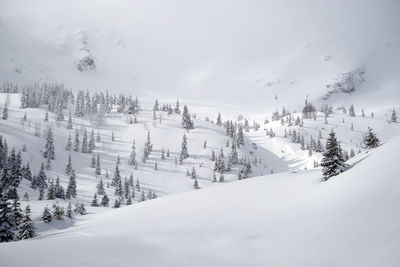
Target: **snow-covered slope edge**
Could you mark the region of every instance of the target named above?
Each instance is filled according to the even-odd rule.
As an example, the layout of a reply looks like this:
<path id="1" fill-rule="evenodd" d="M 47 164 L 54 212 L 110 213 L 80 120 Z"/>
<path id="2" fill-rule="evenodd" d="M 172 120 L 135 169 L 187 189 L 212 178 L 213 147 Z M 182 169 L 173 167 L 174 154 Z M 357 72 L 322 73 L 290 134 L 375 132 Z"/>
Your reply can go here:
<path id="1" fill-rule="evenodd" d="M 245 266 L 253 265 L 278 266 L 398 266 L 400 262 L 398 251 L 400 244 L 399 224 L 400 220 L 399 165 L 395 163 L 400 145 L 400 137 L 389 141 L 367 154 L 361 153 L 351 160 L 353 164 L 346 172 L 324 183 L 320 183 L 321 173 L 318 169 L 296 173 L 284 173 L 266 176 L 187 193 L 174 195 L 128 207 L 109 211 L 77 224 L 74 229 L 33 240 L 0 244 L 0 254 L 3 266 L 45 266 L 51 257 L 58 266 L 103 265 L 118 264 L 122 266 L 140 265 L 145 266 Z"/>

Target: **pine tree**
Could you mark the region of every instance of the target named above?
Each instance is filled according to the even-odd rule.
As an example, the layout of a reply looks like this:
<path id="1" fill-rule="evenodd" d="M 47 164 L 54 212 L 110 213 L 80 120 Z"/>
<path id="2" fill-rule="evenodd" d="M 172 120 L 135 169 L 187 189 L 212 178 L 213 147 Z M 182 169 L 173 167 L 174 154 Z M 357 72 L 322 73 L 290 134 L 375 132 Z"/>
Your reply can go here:
<path id="1" fill-rule="evenodd" d="M 161 153 L 161 159 L 164 160 L 165 160 L 165 153 L 164 148 L 162 148 Z"/>
<path id="2" fill-rule="evenodd" d="M 27 205 L 22 219 L 19 225 L 18 226 L 18 232 L 17 236 L 19 240 L 23 240 L 32 238 L 36 236 L 35 229 L 33 222 L 30 216 L 31 210 L 30 212 L 30 207 L 31 206 Z"/>
<path id="3" fill-rule="evenodd" d="M 114 203 L 113 209 L 114 208 L 120 208 L 121 206 L 121 204 L 119 200 L 117 198 Z"/>
<path id="4" fill-rule="evenodd" d="M 88 152 L 91 153 L 92 153 L 95 148 L 95 140 L 94 135 L 94 131 L 92 128 L 92 130 L 89 141 L 88 146 Z"/>
<path id="5" fill-rule="evenodd" d="M 126 205 L 131 205 L 132 203 L 132 199 L 130 195 L 128 195 L 126 203 Z"/>
<path id="6" fill-rule="evenodd" d="M 187 138 L 185 133 L 183 136 L 182 145 L 181 143 L 181 148 L 180 159 L 185 159 L 189 157 L 188 151 L 187 148 Z"/>
<path id="7" fill-rule="evenodd" d="M 368 133 L 364 136 L 363 141 L 364 145 L 369 149 L 378 147 L 380 142 L 375 133 L 372 132 L 372 128 L 368 127 Z"/>
<path id="8" fill-rule="evenodd" d="M 349 114 L 351 117 L 355 117 L 356 115 L 355 114 L 354 107 L 352 104 L 349 109 Z"/>
<path id="9" fill-rule="evenodd" d="M 240 145 L 244 145 L 244 143 L 243 128 L 241 124 L 240 124 L 238 128 L 237 142 L 237 146 L 240 147 Z"/>
<path id="10" fill-rule="evenodd" d="M 56 113 L 57 117 L 56 120 L 59 121 L 64 121 L 63 106 L 63 105 L 62 101 L 58 101 L 57 104 L 57 108 Z"/>
<path id="11" fill-rule="evenodd" d="M 69 135 L 66 146 L 65 145 L 65 150 L 67 151 L 71 151 L 72 147 L 72 143 L 71 134 L 69 134 Z"/>
<path id="12" fill-rule="evenodd" d="M 66 215 L 68 218 L 72 218 L 73 214 L 71 202 L 69 202 L 69 203 L 66 210 Z"/>
<path id="13" fill-rule="evenodd" d="M 116 164 L 115 168 L 114 175 L 113 179 L 111 183 L 111 186 L 116 186 L 119 182 L 120 184 L 121 180 L 119 168 L 118 164 Z"/>
<path id="14" fill-rule="evenodd" d="M 46 142 L 45 147 L 43 153 L 43 157 L 47 159 L 48 158 L 54 161 L 55 157 L 54 140 L 52 130 L 50 127 L 47 133 Z"/>
<path id="15" fill-rule="evenodd" d="M 107 195 L 108 194 L 104 194 L 101 201 L 101 206 L 108 207 L 109 205 L 109 199 Z"/>
<path id="16" fill-rule="evenodd" d="M 83 134 L 82 145 L 81 152 L 84 153 L 88 153 L 89 151 L 88 149 L 87 132 L 85 128 Z"/>
<path id="17" fill-rule="evenodd" d="M 217 121 L 217 125 L 220 126 L 222 125 L 221 115 L 222 114 L 218 113 Z"/>
<path id="18" fill-rule="evenodd" d="M 65 172 L 67 175 L 70 175 L 72 171 L 72 163 L 71 156 L 69 153 L 68 160 L 66 167 Z"/>
<path id="19" fill-rule="evenodd" d="M 51 180 L 48 187 L 47 198 L 47 200 L 51 200 L 55 199 L 55 188 L 53 180 Z"/>
<path id="20" fill-rule="evenodd" d="M 36 176 L 35 183 L 35 188 L 44 189 L 48 187 L 47 182 L 47 177 L 44 170 L 45 169 L 44 164 L 45 163 L 42 163 L 38 175 Z"/>
<path id="21" fill-rule="evenodd" d="M 105 193 L 105 191 L 103 181 L 101 178 L 100 181 L 97 186 L 97 195 L 104 195 Z"/>
<path id="22" fill-rule="evenodd" d="M 192 179 L 196 179 L 196 177 L 197 177 L 195 168 L 193 166 L 191 173 L 191 177 Z"/>
<path id="23" fill-rule="evenodd" d="M 55 197 L 61 199 L 65 199 L 65 192 L 64 188 L 60 185 L 60 180 L 59 175 L 56 180 L 55 187 Z"/>
<path id="24" fill-rule="evenodd" d="M 64 208 L 58 205 L 54 204 L 53 206 L 53 210 L 52 213 L 53 217 L 57 220 L 63 220 L 65 214 L 64 209 Z"/>
<path id="25" fill-rule="evenodd" d="M 326 150 L 323 154 L 323 156 L 322 163 L 320 164 L 323 168 L 322 170 L 324 178 L 322 179 L 325 181 L 329 180 L 332 176 L 338 175 L 342 171 L 345 166 L 344 160 L 342 156 L 341 149 L 334 132 L 332 130 L 327 140 L 326 146 Z"/>
<path id="26" fill-rule="evenodd" d="M 210 160 L 213 161 L 217 160 L 216 159 L 214 150 L 212 150 L 211 156 Z"/>
<path id="27" fill-rule="evenodd" d="M 43 213 L 41 217 L 42 221 L 46 222 L 44 223 L 48 223 L 52 222 L 52 216 L 48 207 L 47 205 L 44 209 Z"/>
<path id="28" fill-rule="evenodd" d="M 154 170 L 158 170 L 158 162 L 156 161 L 154 166 Z"/>
<path id="29" fill-rule="evenodd" d="M 207 147 L 207 141 L 205 140 L 203 145 L 203 149 L 206 149 Z"/>
<path id="30" fill-rule="evenodd" d="M 135 140 L 133 140 L 132 148 L 128 163 L 130 165 L 135 165 L 136 163 L 136 153 Z"/>
<path id="31" fill-rule="evenodd" d="M 91 168 L 95 168 L 96 164 L 96 160 L 94 155 L 93 153 L 90 165 Z"/>
<path id="32" fill-rule="evenodd" d="M 187 130 L 193 129 L 194 127 L 194 126 L 189 113 L 188 110 L 187 106 L 185 105 L 183 110 L 182 117 L 182 127 Z"/>
<path id="33" fill-rule="evenodd" d="M 67 129 L 73 129 L 72 118 L 71 112 L 69 112 L 68 122 L 67 127 Z"/>
<path id="34" fill-rule="evenodd" d="M 13 217 L 13 212 L 10 204 L 5 197 L 0 194 L 0 243 L 3 242 L 9 242 L 15 240 L 15 234 L 14 229 L 15 225 L 15 221 Z"/>
<path id="35" fill-rule="evenodd" d="M 391 122 L 396 123 L 397 123 L 397 117 L 394 107 L 392 113 L 391 118 Z"/>
<path id="36" fill-rule="evenodd" d="M 47 122 L 48 122 L 49 118 L 48 120 L 48 111 L 46 111 L 44 121 Z"/>
<path id="37" fill-rule="evenodd" d="M 123 196 L 123 194 L 122 181 L 119 181 L 115 186 L 115 195 L 121 197 Z"/>
<path id="38" fill-rule="evenodd" d="M 194 184 L 193 185 L 194 189 L 200 189 L 197 179 L 198 178 L 194 178 Z"/>
<path id="39" fill-rule="evenodd" d="M 75 198 L 77 194 L 77 190 L 76 177 L 75 172 L 73 169 L 70 176 L 66 192 L 66 197 L 67 199 L 71 199 L 71 197 L 73 197 Z"/>
<path id="40" fill-rule="evenodd" d="M 97 143 L 101 142 L 101 138 L 99 130 L 98 130 L 96 138 L 96 142 L 99 142 Z"/>
<path id="41" fill-rule="evenodd" d="M 8 104 L 6 103 L 3 110 L 3 114 L 2 118 L 3 120 L 7 120 L 8 118 Z"/>
<path id="42" fill-rule="evenodd" d="M 101 175 L 101 170 L 100 161 L 100 157 L 98 153 L 97 156 L 97 157 L 95 165 L 95 174 L 97 175 Z"/>
<path id="43" fill-rule="evenodd" d="M 79 133 L 77 129 L 76 128 L 75 133 L 74 145 L 73 149 L 75 152 L 79 152 L 80 142 L 79 137 Z"/>
<path id="44" fill-rule="evenodd" d="M 111 139 L 114 143 L 115 140 L 114 131 L 112 131 Z"/>
<path id="45" fill-rule="evenodd" d="M 98 207 L 99 206 L 97 198 L 97 194 L 95 193 L 92 201 L 91 204 L 92 207 Z"/>

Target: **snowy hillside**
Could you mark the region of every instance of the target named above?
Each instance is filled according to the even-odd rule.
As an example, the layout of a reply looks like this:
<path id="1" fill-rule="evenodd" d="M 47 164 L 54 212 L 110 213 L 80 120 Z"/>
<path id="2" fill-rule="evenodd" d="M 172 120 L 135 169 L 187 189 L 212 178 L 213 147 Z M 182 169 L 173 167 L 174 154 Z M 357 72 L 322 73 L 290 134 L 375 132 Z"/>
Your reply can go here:
<path id="1" fill-rule="evenodd" d="M 398 192 L 400 168 L 387 159 L 395 158 L 400 144 L 400 138 L 393 138 L 381 147 L 367 154 L 363 153 L 352 160 L 348 171 L 326 183 L 320 183 L 321 176 L 319 170 L 304 171 L 296 174 L 285 173 L 259 177 L 222 186 L 166 197 L 124 208 L 108 211 L 98 216 L 90 215 L 90 219 L 77 222 L 74 229 L 52 233 L 38 240 L 15 242 L 1 248 L 0 253 L 5 266 L 45 266 L 50 258 L 59 260 L 57 266 L 70 266 L 70 261 L 64 258 L 68 255 L 74 255 L 74 264 L 91 266 L 115 264 L 126 266 L 130 264 L 149 266 L 266 266 L 397 266 L 400 261 L 398 250 L 400 237 L 398 229 L 400 196 Z"/>
<path id="2" fill-rule="evenodd" d="M 308 98 L 313 101 L 322 100 L 331 91 L 330 102 L 352 104 L 356 100 L 371 104 L 373 99 L 383 105 L 399 104 L 395 99 L 400 83 L 398 75 L 400 58 L 399 2 L 394 0 L 378 1 L 369 0 L 335 1 L 252 1 L 248 5 L 226 1 L 168 1 L 154 0 L 145 2 L 135 1 L 56 1 L 42 0 L 33 2 L 25 0 L 20 1 L 4 0 L 0 4 L 0 76 L 8 80 L 21 83 L 38 81 L 62 82 L 69 87 L 94 90 L 112 88 L 119 91 L 166 98 L 211 101 L 215 104 L 240 104 L 248 106 L 256 105 L 272 111 L 275 107 L 274 96 L 278 95 L 280 104 L 302 104 L 294 100 Z M 351 95 L 342 92 L 354 87 Z M 219 10 L 225 10 L 223 19 Z"/>
<path id="3" fill-rule="evenodd" d="M 400 4 L 398 0 L 257 1 L 206 1 L 154 0 L 147 1 L 69 0 L 2 0 L 0 4 L 0 266 L 191 266 L 400 266 L 400 205 L 398 152 L 400 148 Z"/>

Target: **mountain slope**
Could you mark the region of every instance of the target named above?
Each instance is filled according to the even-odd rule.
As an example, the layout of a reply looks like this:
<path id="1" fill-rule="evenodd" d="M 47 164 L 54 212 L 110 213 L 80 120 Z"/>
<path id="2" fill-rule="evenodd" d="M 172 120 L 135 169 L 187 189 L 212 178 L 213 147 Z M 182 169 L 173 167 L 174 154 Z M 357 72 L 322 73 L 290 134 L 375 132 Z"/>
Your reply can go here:
<path id="1" fill-rule="evenodd" d="M 0 254 L 7 266 L 42 266 L 51 259 L 57 260 L 57 266 L 84 265 L 98 265 L 119 264 L 126 267 L 131 264 L 149 266 L 159 265 L 168 266 L 241 266 L 245 265 L 302 266 L 397 266 L 400 262 L 398 251 L 400 237 L 398 226 L 400 220 L 399 209 L 400 197 L 398 193 L 400 168 L 395 160 L 400 144 L 400 138 L 394 138 L 375 150 L 361 154 L 353 159 L 348 170 L 324 183 L 320 183 L 321 175 L 320 170 L 305 171 L 298 173 L 284 173 L 256 178 L 193 192 L 174 195 L 128 207 L 109 211 L 83 222 L 78 222 L 73 231 L 64 231 L 34 240 L 2 244 Z"/>

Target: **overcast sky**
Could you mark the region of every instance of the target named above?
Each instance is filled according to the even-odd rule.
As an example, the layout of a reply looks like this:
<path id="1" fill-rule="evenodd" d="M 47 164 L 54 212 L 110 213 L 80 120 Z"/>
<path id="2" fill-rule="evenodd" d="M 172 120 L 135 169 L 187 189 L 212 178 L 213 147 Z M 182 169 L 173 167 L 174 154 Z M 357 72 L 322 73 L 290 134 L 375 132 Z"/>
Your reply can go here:
<path id="1" fill-rule="evenodd" d="M 0 15 L 4 18 L 21 21 L 28 32 L 46 43 L 59 46 L 75 32 L 82 30 L 88 33 L 92 53 L 98 61 L 99 69 L 107 70 L 107 74 L 97 78 L 106 86 L 111 88 L 114 83 L 118 87 L 125 90 L 132 88 L 145 92 L 169 96 L 182 95 L 189 98 L 209 98 L 215 96 L 233 95 L 235 99 L 246 98 L 262 89 L 257 83 L 257 79 L 266 77 L 291 54 L 316 40 L 329 36 L 350 35 L 376 35 L 399 26 L 400 1 L 392 0 L 375 1 L 365 0 L 354 1 L 336 0 L 327 0 L 257 1 L 253 0 L 233 1 L 222 1 L 208 0 L 198 1 L 156 0 L 146 1 L 96 0 L 88 1 L 78 0 L 20 1 L 2 0 L 0 4 Z M 114 48 L 117 41 L 122 52 Z"/>

